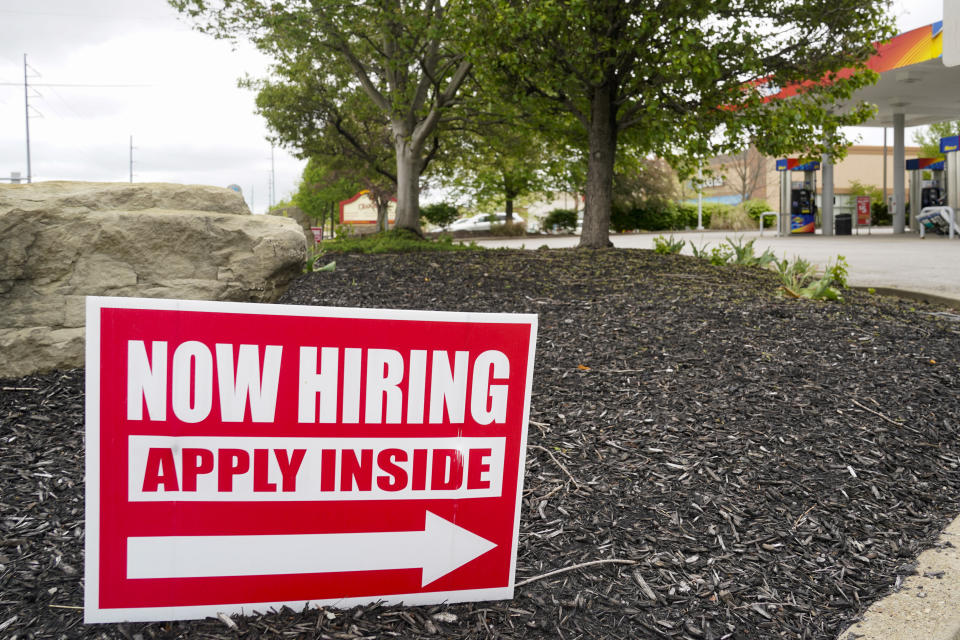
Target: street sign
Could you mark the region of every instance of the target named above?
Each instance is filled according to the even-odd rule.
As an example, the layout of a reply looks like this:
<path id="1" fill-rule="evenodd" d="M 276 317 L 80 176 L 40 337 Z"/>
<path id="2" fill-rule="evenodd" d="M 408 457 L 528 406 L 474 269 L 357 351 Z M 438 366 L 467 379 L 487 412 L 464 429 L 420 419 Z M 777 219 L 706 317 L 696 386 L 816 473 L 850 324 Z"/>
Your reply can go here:
<path id="1" fill-rule="evenodd" d="M 512 598 L 537 316 L 329 308 L 192 301 L 88 297 L 87 301 L 85 622 L 109 622 L 184 619 L 307 604 L 344 607 L 378 601 L 417 604 Z"/>

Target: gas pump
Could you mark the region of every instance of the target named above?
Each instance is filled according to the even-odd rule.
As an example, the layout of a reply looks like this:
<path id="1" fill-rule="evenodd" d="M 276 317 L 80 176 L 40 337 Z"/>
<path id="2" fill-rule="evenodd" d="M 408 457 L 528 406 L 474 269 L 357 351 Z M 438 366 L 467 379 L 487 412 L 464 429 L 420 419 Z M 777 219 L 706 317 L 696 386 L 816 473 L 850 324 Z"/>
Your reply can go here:
<path id="1" fill-rule="evenodd" d="M 925 198 L 930 205 L 923 205 L 923 191 L 921 197 L 921 203 L 922 207 L 917 216 L 917 226 L 922 238 L 928 230 L 942 234 L 946 234 L 952 239 L 960 234 L 960 228 L 957 223 L 956 213 L 960 204 L 960 155 L 958 151 L 960 147 L 960 136 L 941 137 L 940 144 L 940 150 L 946 157 L 944 166 L 946 194 L 943 194 L 940 186 L 931 184 Z"/>
<path id="2" fill-rule="evenodd" d="M 820 168 L 820 161 L 802 163 L 796 158 L 777 159 L 776 170 L 781 173 L 781 202 L 778 233 L 782 236 L 815 232 L 817 211 L 816 198 L 816 173 Z M 802 173 L 802 180 L 793 180 L 793 173 Z"/>
<path id="3" fill-rule="evenodd" d="M 906 160 L 906 169 L 910 174 L 910 218 L 909 225 L 912 232 L 919 232 L 919 226 L 917 219 L 923 208 L 946 206 L 945 171 L 945 162 L 930 158 L 918 158 Z"/>

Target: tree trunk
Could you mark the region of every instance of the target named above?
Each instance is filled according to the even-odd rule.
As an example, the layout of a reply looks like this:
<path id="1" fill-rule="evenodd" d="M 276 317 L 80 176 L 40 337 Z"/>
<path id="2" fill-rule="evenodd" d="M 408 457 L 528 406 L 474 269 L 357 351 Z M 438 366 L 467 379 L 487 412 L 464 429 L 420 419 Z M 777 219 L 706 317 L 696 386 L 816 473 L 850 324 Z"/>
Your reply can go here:
<path id="1" fill-rule="evenodd" d="M 583 226 L 579 244 L 580 248 L 605 248 L 610 246 L 609 229 L 611 212 L 613 175 L 616 150 L 617 133 L 615 120 L 614 87 L 613 81 L 608 81 L 595 89 L 591 98 L 591 119 L 588 135 L 588 146 L 589 150 Z"/>
<path id="2" fill-rule="evenodd" d="M 377 226 L 379 232 L 384 232 L 388 230 L 389 226 L 388 221 L 389 199 L 378 198 L 376 202 L 377 204 Z"/>
<path id="3" fill-rule="evenodd" d="M 412 149 L 408 140 L 400 136 L 396 136 L 397 180 L 397 207 L 395 229 L 407 229 L 421 235 L 419 220 L 419 189 L 421 160 L 419 150 Z"/>
<path id="4" fill-rule="evenodd" d="M 513 206 L 514 202 L 514 196 L 511 194 L 507 194 L 505 204 L 505 210 L 506 218 L 508 222 L 512 222 L 513 218 L 513 214 L 514 208 Z"/>

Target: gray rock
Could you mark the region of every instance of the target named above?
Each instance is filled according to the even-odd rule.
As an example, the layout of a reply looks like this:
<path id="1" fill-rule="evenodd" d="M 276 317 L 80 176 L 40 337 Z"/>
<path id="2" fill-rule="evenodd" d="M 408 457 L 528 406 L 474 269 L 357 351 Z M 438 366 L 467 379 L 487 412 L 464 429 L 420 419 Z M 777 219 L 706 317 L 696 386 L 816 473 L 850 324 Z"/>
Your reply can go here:
<path id="1" fill-rule="evenodd" d="M 251 216 L 240 194 L 222 188 L 165 184 L 51 183 L 0 185 L 0 319 L 0 377 L 16 377 L 53 369 L 83 365 L 84 296 L 90 295 L 265 302 L 274 301 L 301 271 L 306 255 L 306 237 L 296 221 L 278 216 Z"/>
<path id="2" fill-rule="evenodd" d="M 300 208 L 295 206 L 291 206 L 274 209 L 268 212 L 268 215 L 284 217 L 292 219 L 298 222 L 306 235 L 309 244 L 315 244 L 312 229 L 313 226 L 320 226 L 320 224 L 314 220 Z"/>

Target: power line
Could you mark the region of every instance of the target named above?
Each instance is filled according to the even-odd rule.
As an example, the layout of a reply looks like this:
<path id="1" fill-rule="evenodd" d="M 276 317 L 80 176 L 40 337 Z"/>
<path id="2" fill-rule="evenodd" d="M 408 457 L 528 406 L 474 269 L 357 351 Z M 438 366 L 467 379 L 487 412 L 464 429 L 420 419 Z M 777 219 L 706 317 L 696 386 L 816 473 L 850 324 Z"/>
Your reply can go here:
<path id="1" fill-rule="evenodd" d="M 109 14 L 75 13 L 53 12 L 29 11 L 0 10 L 0 15 L 47 16 L 78 18 L 86 18 L 100 20 L 141 20 L 154 21 L 166 19 L 175 19 L 174 15 L 137 16 Z"/>
<path id="2" fill-rule="evenodd" d="M 30 86 L 41 87 L 79 88 L 144 88 L 156 86 L 148 84 L 89 84 L 67 83 L 34 83 Z M 0 82 L 0 86 L 18 86 L 22 83 L 16 82 Z"/>

